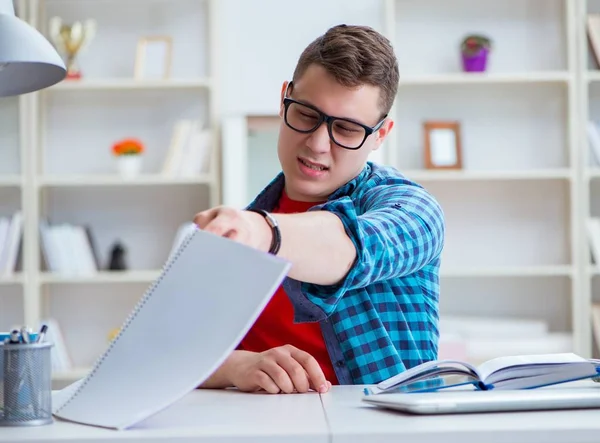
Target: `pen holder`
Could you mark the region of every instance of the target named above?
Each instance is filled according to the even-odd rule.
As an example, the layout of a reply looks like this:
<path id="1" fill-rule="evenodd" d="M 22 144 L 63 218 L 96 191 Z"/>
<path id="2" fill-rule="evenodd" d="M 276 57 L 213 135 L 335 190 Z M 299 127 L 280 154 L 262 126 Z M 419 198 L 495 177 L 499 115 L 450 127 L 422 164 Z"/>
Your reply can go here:
<path id="1" fill-rule="evenodd" d="M 2 368 L 2 378 L 0 382 L 0 426 L 35 426 L 49 424 L 53 422 L 52 416 L 51 354 L 50 354 L 52 343 L 48 342 L 41 343 L 5 344 L 0 346 L 3 358 Z"/>

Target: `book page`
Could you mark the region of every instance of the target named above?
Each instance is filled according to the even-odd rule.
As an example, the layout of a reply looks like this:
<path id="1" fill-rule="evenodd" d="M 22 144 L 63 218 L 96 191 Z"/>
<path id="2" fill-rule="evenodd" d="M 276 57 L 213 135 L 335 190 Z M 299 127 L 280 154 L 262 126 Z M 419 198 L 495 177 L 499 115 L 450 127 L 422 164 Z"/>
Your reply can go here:
<path id="1" fill-rule="evenodd" d="M 587 362 L 587 360 L 573 353 L 562 353 L 558 354 L 549 354 L 510 356 L 496 358 L 483 363 L 478 368 L 479 374 L 484 382 L 491 374 L 500 370 L 509 370 L 513 367 L 518 367 L 528 365 L 559 364 L 578 363 Z"/>
<path id="2" fill-rule="evenodd" d="M 403 383 L 412 382 L 416 380 L 420 380 L 425 376 L 432 378 L 438 375 L 450 372 L 455 375 L 461 373 L 479 378 L 478 372 L 476 368 L 465 362 L 453 360 L 440 360 L 436 361 L 430 361 L 409 369 L 399 374 L 381 382 L 377 386 L 378 389 L 384 391 L 394 388 Z M 448 366 L 452 366 L 452 370 L 448 371 Z"/>

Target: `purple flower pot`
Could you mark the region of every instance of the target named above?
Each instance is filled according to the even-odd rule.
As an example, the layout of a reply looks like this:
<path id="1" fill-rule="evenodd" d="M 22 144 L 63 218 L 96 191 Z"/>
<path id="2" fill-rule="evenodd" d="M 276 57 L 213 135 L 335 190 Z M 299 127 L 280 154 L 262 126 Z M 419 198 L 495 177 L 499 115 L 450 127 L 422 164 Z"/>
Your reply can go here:
<path id="1" fill-rule="evenodd" d="M 462 54 L 462 60 L 463 68 L 465 72 L 484 72 L 486 69 L 487 62 L 489 50 L 483 47 L 478 53 L 474 55 L 470 55 Z"/>

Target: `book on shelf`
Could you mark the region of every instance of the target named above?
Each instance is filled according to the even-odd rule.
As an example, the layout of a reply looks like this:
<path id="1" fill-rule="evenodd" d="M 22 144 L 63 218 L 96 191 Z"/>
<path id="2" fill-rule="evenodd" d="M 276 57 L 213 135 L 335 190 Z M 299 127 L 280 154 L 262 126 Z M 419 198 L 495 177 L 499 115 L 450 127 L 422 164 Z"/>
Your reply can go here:
<path id="1" fill-rule="evenodd" d="M 476 390 L 489 390 L 528 389 L 574 381 L 597 376 L 600 370 L 600 360 L 586 359 L 573 353 L 560 353 L 556 354 L 541 354 L 506 356 L 489 360 L 477 366 L 459 360 L 440 360 L 430 361 L 409 369 L 380 383 L 369 389 L 369 394 L 434 391 L 453 388 L 472 388 Z"/>
<path id="2" fill-rule="evenodd" d="M 0 217 L 0 276 L 6 277 L 12 275 L 16 270 L 21 249 L 23 225 L 23 217 L 21 211 L 16 211 L 11 217 Z"/>
<path id="3" fill-rule="evenodd" d="M 91 232 L 89 227 L 64 223 L 52 225 L 46 220 L 41 220 L 39 226 L 42 254 L 47 269 L 51 272 L 63 275 L 76 276 L 86 276 L 95 274 L 101 267 Z"/>
<path id="4" fill-rule="evenodd" d="M 41 324 L 46 324 L 48 327 L 45 340 L 52 343 L 53 345 L 50 352 L 51 366 L 52 373 L 64 373 L 72 370 L 73 366 L 71 358 L 59 324 L 57 320 L 53 318 L 42 319 Z"/>
<path id="5" fill-rule="evenodd" d="M 589 43 L 594 57 L 594 61 L 596 62 L 596 66 L 600 66 L 600 14 L 587 14 L 587 34 Z"/>
<path id="6" fill-rule="evenodd" d="M 593 261 L 596 265 L 600 264 L 600 217 L 588 217 L 586 224 L 588 241 L 589 241 Z"/>
<path id="7" fill-rule="evenodd" d="M 551 331 L 546 320 L 535 318 L 524 318 L 509 316 L 466 315 L 445 315 L 440 318 L 439 324 L 440 338 L 438 350 L 438 359 L 455 359 L 464 360 L 472 364 L 479 364 L 497 357 L 508 355 L 550 354 L 569 352 L 573 351 L 573 334 L 569 331 Z"/>
<path id="8" fill-rule="evenodd" d="M 590 120 L 587 124 L 587 134 L 589 145 L 593 155 L 594 160 L 596 165 L 600 165 L 600 132 L 596 123 Z"/>
<path id="9" fill-rule="evenodd" d="M 212 135 L 210 130 L 203 128 L 202 123 L 198 120 L 183 119 L 176 122 L 162 168 L 162 174 L 166 176 L 191 177 L 202 174 L 208 173 L 212 148 Z"/>

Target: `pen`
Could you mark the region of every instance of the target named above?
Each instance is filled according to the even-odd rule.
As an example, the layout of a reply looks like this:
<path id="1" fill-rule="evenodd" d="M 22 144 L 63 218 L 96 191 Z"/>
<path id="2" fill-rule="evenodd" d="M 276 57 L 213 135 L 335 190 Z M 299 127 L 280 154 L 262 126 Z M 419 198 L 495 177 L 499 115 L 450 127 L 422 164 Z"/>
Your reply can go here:
<path id="1" fill-rule="evenodd" d="M 48 327 L 45 323 L 41 328 L 35 343 L 39 343 L 43 341 L 45 337 Z"/>
<path id="2" fill-rule="evenodd" d="M 29 329 L 25 326 L 24 325 L 21 329 L 21 339 L 23 343 L 29 343 L 31 342 L 30 338 L 30 334 Z"/>

